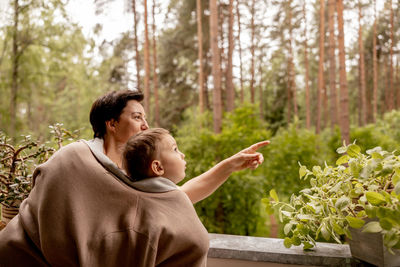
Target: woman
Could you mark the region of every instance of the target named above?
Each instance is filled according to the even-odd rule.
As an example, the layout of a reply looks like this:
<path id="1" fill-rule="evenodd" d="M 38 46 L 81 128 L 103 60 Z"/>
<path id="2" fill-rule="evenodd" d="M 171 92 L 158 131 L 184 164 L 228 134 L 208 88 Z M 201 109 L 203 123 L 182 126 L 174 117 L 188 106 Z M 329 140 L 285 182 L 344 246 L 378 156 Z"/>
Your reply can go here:
<path id="1" fill-rule="evenodd" d="M 123 148 L 131 136 L 148 128 L 144 110 L 140 102 L 144 98 L 141 93 L 127 90 L 108 93 L 95 101 L 90 112 L 90 118 L 95 138 L 91 141 L 79 141 L 66 146 L 55 153 L 50 159 L 35 170 L 33 177 L 34 186 L 28 198 L 21 204 L 20 212 L 0 233 L 0 266 L 199 266 L 204 266 L 204 252 L 207 248 L 207 240 L 202 240 L 200 248 L 194 248 L 169 231 L 168 227 L 156 222 L 169 216 L 168 212 L 164 213 L 160 206 L 174 204 L 163 201 L 159 196 L 177 190 L 176 186 L 159 179 L 135 181 L 129 178 L 121 169 Z M 258 148 L 266 145 L 269 141 L 263 141 L 250 147 L 221 162 L 205 173 L 184 184 L 181 188 L 193 203 L 205 198 L 223 183 L 232 172 L 246 168 L 256 168 L 263 160 L 262 154 L 255 152 Z M 185 226 L 190 226 L 190 222 L 176 222 Z M 151 211 L 156 208 L 161 211 L 156 215 Z M 154 225 L 161 225 L 161 229 L 154 229 Z M 191 253 L 200 249 L 203 253 Z"/>

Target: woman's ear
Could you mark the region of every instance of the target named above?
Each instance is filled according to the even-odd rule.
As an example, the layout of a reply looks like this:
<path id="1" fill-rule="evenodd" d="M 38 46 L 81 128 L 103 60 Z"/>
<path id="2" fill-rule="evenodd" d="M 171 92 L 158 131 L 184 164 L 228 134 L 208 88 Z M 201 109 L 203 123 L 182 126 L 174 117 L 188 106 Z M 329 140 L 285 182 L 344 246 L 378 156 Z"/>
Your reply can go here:
<path id="1" fill-rule="evenodd" d="M 112 120 L 109 120 L 105 122 L 106 128 L 107 131 L 114 132 L 116 131 L 116 123 L 117 123 L 114 119 L 110 119 Z"/>
<path id="2" fill-rule="evenodd" d="M 158 160 L 153 160 L 151 164 L 151 169 L 155 175 L 156 174 L 158 176 L 162 176 L 164 173 L 164 169 L 160 161 Z"/>

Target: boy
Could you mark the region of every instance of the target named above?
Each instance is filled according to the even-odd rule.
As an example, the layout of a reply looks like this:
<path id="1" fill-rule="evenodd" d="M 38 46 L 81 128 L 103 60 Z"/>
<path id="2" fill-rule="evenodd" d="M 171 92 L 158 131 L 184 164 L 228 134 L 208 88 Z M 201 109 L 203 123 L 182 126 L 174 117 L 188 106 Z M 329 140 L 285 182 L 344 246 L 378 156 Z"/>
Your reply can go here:
<path id="1" fill-rule="evenodd" d="M 143 226 L 141 230 L 148 238 L 149 246 L 155 248 L 155 265 L 182 266 L 205 266 L 206 262 L 209 243 L 208 234 L 198 217 L 190 200 L 184 192 L 180 190 L 176 183 L 180 182 L 185 176 L 186 163 L 184 154 L 180 152 L 174 139 L 167 130 L 159 128 L 153 128 L 141 132 L 130 138 L 125 147 L 123 157 L 123 166 L 130 177 L 138 183 L 145 183 L 151 180 L 152 185 L 156 182 L 169 184 L 174 189 L 170 191 L 159 193 L 139 193 L 138 210 L 136 221 L 141 221 Z"/>
<path id="2" fill-rule="evenodd" d="M 163 177 L 169 179 L 175 184 L 176 184 L 185 178 L 185 173 L 186 163 L 184 159 L 185 155 L 179 151 L 175 139 L 171 136 L 167 130 L 160 128 L 153 128 L 137 134 L 128 141 L 125 147 L 124 156 L 124 168 L 130 177 L 136 181 L 153 177 Z"/>

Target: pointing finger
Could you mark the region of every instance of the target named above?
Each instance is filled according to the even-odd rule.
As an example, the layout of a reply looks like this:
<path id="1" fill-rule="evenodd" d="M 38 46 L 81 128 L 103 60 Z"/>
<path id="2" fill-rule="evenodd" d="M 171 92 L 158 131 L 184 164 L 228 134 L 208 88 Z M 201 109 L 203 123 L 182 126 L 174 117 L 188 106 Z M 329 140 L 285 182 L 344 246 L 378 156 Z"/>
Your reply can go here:
<path id="1" fill-rule="evenodd" d="M 262 147 L 266 146 L 266 145 L 270 144 L 270 141 L 268 140 L 264 140 L 266 141 L 259 142 L 255 144 L 251 145 L 248 149 L 245 150 L 251 151 L 255 151 L 261 148 Z"/>

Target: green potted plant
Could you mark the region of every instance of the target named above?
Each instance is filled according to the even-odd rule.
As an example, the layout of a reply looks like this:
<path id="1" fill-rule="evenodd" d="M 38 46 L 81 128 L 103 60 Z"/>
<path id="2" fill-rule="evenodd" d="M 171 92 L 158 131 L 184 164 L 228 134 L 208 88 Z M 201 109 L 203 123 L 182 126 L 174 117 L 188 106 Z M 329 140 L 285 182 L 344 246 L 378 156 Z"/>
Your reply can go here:
<path id="1" fill-rule="evenodd" d="M 0 132 L 0 191 L 1 217 L 1 221 L 6 224 L 18 213 L 19 206 L 22 202 L 30 193 L 32 186 L 32 176 L 34 168 L 38 165 L 46 161 L 55 151 L 55 147 L 60 148 L 65 138 L 77 137 L 74 134 L 67 131 L 59 123 L 52 126 L 49 126 L 54 137 L 55 144 L 52 145 L 48 142 L 41 144 L 33 140 L 31 136 L 23 136 L 23 140 L 14 146 L 4 133 Z"/>
<path id="2" fill-rule="evenodd" d="M 339 243 L 349 240 L 353 257 L 381 266 L 400 266 L 400 205 L 400 158 L 393 152 L 384 151 L 379 147 L 368 150 L 363 155 L 359 146 L 352 144 L 337 149 L 338 153 L 343 155 L 336 161 L 336 166 L 315 166 L 310 170 L 300 164 L 299 173 L 300 179 L 309 179 L 310 187 L 302 190 L 297 195 L 293 194 L 287 202 L 280 201 L 275 190 L 270 190 L 270 198 L 262 199 L 269 209 L 274 208 L 278 213 L 279 219 L 284 225 L 283 229 L 285 236 L 284 243 L 286 247 L 302 245 L 305 250 L 312 249 L 316 244 L 316 240 L 333 241 Z M 380 248 L 372 248 L 371 252 L 365 251 L 360 253 L 358 249 L 369 245 L 380 245 Z M 367 242 L 360 243 L 356 239 L 360 233 L 368 235 Z M 377 242 L 375 238 L 381 238 Z"/>

